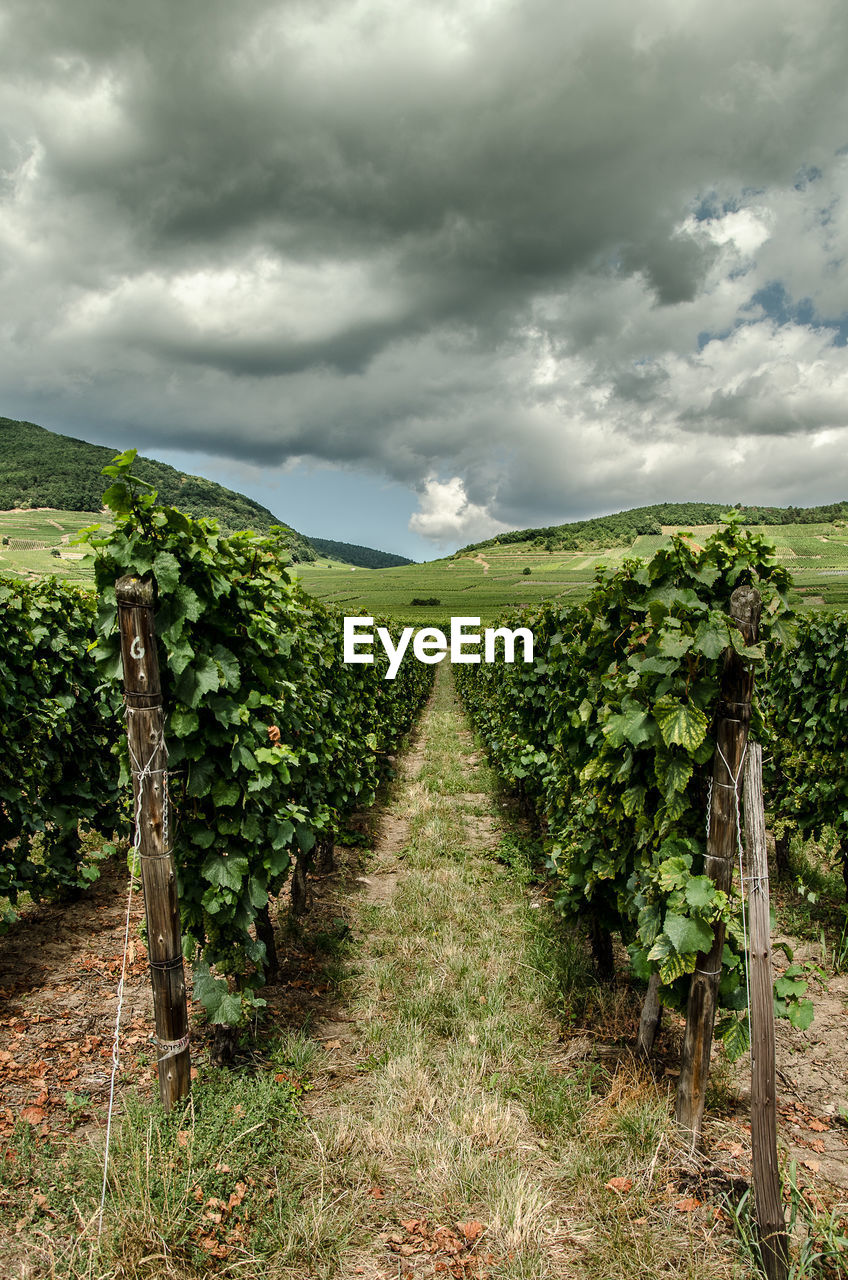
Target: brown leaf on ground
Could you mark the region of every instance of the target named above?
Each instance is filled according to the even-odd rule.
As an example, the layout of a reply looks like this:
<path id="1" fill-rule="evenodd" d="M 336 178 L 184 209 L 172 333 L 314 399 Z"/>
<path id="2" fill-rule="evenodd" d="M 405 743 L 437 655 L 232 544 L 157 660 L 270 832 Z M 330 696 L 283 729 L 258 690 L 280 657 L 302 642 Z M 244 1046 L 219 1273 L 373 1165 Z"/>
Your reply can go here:
<path id="1" fill-rule="evenodd" d="M 385 1192 L 378 1186 L 375 1185 L 370 1189 L 369 1194 L 373 1199 L 385 1199 Z"/>
<path id="2" fill-rule="evenodd" d="M 701 1202 L 696 1197 L 687 1197 L 675 1203 L 674 1208 L 681 1213 L 689 1213 L 700 1207 Z"/>
<path id="3" fill-rule="evenodd" d="M 439 1250 L 450 1255 L 456 1255 L 464 1250 L 464 1244 L 454 1232 L 444 1227 L 438 1227 L 434 1235 L 434 1242 Z"/>
<path id="4" fill-rule="evenodd" d="M 22 1108 L 20 1114 L 20 1118 L 34 1126 L 41 1124 L 45 1120 L 46 1112 L 42 1107 L 32 1105 Z"/>
<path id="5" fill-rule="evenodd" d="M 476 1220 L 472 1220 L 465 1223 L 460 1223 L 459 1228 L 469 1245 L 473 1244 L 482 1234 L 485 1229 L 482 1223 Z"/>
<path id="6" fill-rule="evenodd" d="M 817 1119 L 813 1118 L 808 1123 L 808 1127 L 815 1132 L 825 1132 L 829 1130 L 829 1125 Z"/>
<path id="7" fill-rule="evenodd" d="M 632 1189 L 633 1183 L 632 1178 L 626 1177 L 614 1177 L 605 1184 L 605 1188 L 620 1194 L 628 1192 Z"/>

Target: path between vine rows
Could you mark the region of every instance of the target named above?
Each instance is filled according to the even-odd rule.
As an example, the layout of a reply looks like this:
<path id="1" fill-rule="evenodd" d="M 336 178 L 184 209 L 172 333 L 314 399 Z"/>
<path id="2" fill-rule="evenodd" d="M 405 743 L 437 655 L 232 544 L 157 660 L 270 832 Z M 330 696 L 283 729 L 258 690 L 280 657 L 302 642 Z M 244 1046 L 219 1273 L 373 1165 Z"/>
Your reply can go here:
<path id="1" fill-rule="evenodd" d="M 310 907 L 296 937 L 282 935 L 283 973 L 267 991 L 273 1023 L 307 1031 L 323 1048 L 304 1107 L 307 1123 L 331 1111 L 348 1116 L 353 1141 L 383 1141 L 370 1121 L 373 1028 L 393 1015 L 376 975 L 379 958 L 354 959 L 354 981 L 334 990 L 309 939 L 344 922 L 356 935 L 387 911 L 420 872 L 410 862 L 411 824 L 424 816 L 436 833 L 442 820 L 462 823 L 466 859 L 489 860 L 502 837 L 514 829 L 514 816 L 497 793 L 450 692 L 449 670 L 440 670 L 442 716 L 452 718 L 462 788 L 441 789 L 426 774 L 435 724 L 432 700 L 400 765 L 390 799 L 361 824 L 372 832 L 371 848 L 339 847 L 335 873 L 311 882 Z M 116 860 L 78 904 L 35 908 L 0 944 L 0 1140 L 23 1118 L 43 1137 L 99 1137 L 103 1130 L 126 905 L 126 869 Z M 485 1276 L 486 1238 L 509 1239 L 504 1205 L 445 1206 L 437 1219 L 425 1187 L 416 1200 L 413 1149 L 403 1156 L 375 1150 L 366 1165 L 395 1171 L 366 1189 L 358 1239 L 340 1274 L 375 1280 L 424 1275 Z M 848 1096 L 845 1046 L 848 1029 L 848 978 L 842 975 L 818 993 L 816 1020 L 807 1033 L 778 1028 L 780 1142 L 800 1161 L 811 1184 L 825 1179 L 843 1195 L 848 1188 L 848 1131 L 837 1115 Z M 568 1180 L 546 1154 L 547 1144 L 519 1106 L 508 1103 L 483 1117 L 479 1131 L 467 1135 L 472 1145 L 507 1139 L 523 1149 L 527 1230 L 535 1217 L 548 1276 L 572 1276 L 585 1244 L 583 1207 L 569 1201 Z M 611 1005 L 615 1026 L 563 1027 L 549 1014 L 539 1013 L 539 1038 L 532 1048 L 551 1070 L 565 1075 L 597 1060 L 613 1074 L 630 1060 L 639 1003 L 626 989 Z M 123 1019 L 121 1084 L 153 1092 L 152 1011 L 145 951 L 139 937 L 143 901 L 135 894 Z M 735 1073 L 737 1095 L 707 1127 L 712 1152 L 730 1180 L 751 1175 L 744 1069 Z M 667 1014 L 659 1067 L 659 1087 L 673 1089 L 680 1026 Z M 522 902 L 500 907 L 509 914 L 548 909 L 544 888 L 532 883 L 519 891 Z M 196 1006 L 192 1018 L 195 1056 L 208 1052 Z M 663 1193 L 669 1204 L 685 1203 L 686 1186 L 671 1180 Z M 423 1078 L 418 1108 L 439 1107 Z M 449 874 L 431 870 L 435 891 L 448 891 Z M 462 965 L 461 939 L 451 938 L 452 963 Z M 511 1231 L 517 1240 L 522 1226 L 513 1213 Z M 397 1070 L 415 1072 L 417 1064 L 407 1059 Z M 415 952 L 415 937 L 409 937 L 406 960 Z M 478 1094 L 484 1112 L 489 1103 L 484 1089 Z M 422 1123 L 414 1108 L 408 1124 Z"/>

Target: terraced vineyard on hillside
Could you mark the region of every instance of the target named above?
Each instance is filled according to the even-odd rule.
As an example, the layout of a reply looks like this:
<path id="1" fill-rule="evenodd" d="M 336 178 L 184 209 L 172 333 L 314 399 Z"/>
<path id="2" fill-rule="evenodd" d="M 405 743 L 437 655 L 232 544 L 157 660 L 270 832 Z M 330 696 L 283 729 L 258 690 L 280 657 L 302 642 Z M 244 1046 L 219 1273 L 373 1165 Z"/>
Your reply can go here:
<path id="1" fill-rule="evenodd" d="M 673 529 L 669 526 L 662 535 L 642 535 L 631 546 L 588 552 L 546 552 L 531 544 L 514 543 L 422 564 L 387 570 L 318 569 L 310 564 L 297 567 L 306 590 L 352 614 L 379 612 L 410 623 L 423 623 L 457 615 L 479 616 L 484 624 L 492 622 L 504 608 L 525 606 L 556 597 L 564 603 L 578 603 L 587 597 L 598 565 L 616 567 L 632 555 L 647 559 L 660 547 L 670 545 Z M 776 545 L 780 559 L 791 571 L 804 606 L 840 608 L 848 606 L 848 527 L 831 524 L 760 527 L 760 532 Z M 716 528 L 712 525 L 692 529 L 696 541 L 703 543 Z M 414 598 L 438 598 L 440 606 L 412 606 Z"/>

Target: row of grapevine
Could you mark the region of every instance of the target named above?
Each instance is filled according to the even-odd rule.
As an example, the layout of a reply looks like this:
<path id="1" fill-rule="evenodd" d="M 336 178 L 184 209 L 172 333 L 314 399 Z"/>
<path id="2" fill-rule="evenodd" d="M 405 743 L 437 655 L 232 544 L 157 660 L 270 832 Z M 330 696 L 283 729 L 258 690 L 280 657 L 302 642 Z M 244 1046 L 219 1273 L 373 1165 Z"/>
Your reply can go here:
<path id="1" fill-rule="evenodd" d="M 465 667 L 458 672 L 459 688 L 495 764 L 505 778 L 524 792 L 546 824 L 552 868 L 557 872 L 557 908 L 576 919 L 592 914 L 597 957 L 610 963 L 609 933 L 618 932 L 628 949 L 633 973 L 643 979 L 658 972 L 665 1004 L 683 1005 L 698 953 L 710 950 L 715 922 L 722 920 L 727 930 L 719 997 L 726 1012 L 719 1030 L 731 1055 L 741 1051 L 747 1043 L 740 928 L 734 904 L 703 872 L 708 785 L 714 748 L 713 733 L 725 652 L 730 645 L 762 676 L 769 661 L 792 641 L 787 575 L 762 537 L 729 520 L 703 547 L 680 535 L 648 562 L 626 561 L 618 571 L 602 573 L 585 605 L 567 609 L 554 602 L 510 620 L 534 629 L 537 662 Z M 740 585 L 756 585 L 764 601 L 758 642 L 748 647 L 730 617 L 730 595 Z M 756 693 L 751 732 L 762 741 L 764 722 Z M 807 1009 L 789 1001 L 794 1017 L 808 1017 Z"/>
<path id="2" fill-rule="evenodd" d="M 106 469 L 114 481 L 104 496 L 116 523 L 108 536 L 91 529 L 87 535 L 96 552 L 97 608 L 80 595 L 80 632 L 74 636 L 63 688 L 68 695 L 81 670 L 101 703 L 90 721 L 101 731 L 120 729 L 120 654 L 114 581 L 124 575 L 153 576 L 157 596 L 156 619 L 169 754 L 170 836 L 176 850 L 184 952 L 195 968 L 195 991 L 213 1021 L 235 1026 L 253 1017 L 269 966 L 268 902 L 282 890 L 294 864 L 305 865 L 319 844 L 332 840 L 352 810 L 372 803 L 389 755 L 413 722 L 432 682 L 432 668 L 405 660 L 393 682 L 384 679 L 387 660 L 381 650 L 372 666 L 347 666 L 342 661 L 342 618 L 307 596 L 287 572 L 285 546 L 276 534 L 220 533 L 215 522 L 190 518 L 159 503 L 132 478 L 133 450 Z M 114 808 L 117 782 L 128 788 L 129 768 L 122 737 L 112 760 L 121 767 L 108 795 Z M 34 691 L 20 693 L 22 711 Z"/>
<path id="3" fill-rule="evenodd" d="M 87 830 L 113 830 L 120 805 L 117 760 L 113 752 L 121 731 L 118 693 L 103 685 L 86 652 L 93 639 L 96 603 L 89 593 L 51 581 L 27 583 L 0 579 L 0 699 L 3 742 L 0 751 L 0 894 L 14 906 L 24 890 L 36 897 L 72 892 L 98 876 L 96 862 L 82 854 L 80 835 Z"/>
<path id="4" fill-rule="evenodd" d="M 819 837 L 827 826 L 843 834 L 841 854 L 842 872 L 848 896 L 848 764 L 845 759 L 848 737 L 848 614 L 807 614 L 799 623 L 795 646 L 772 663 L 768 675 L 766 703 L 769 750 L 765 767 L 770 806 L 784 827 L 783 842 L 790 830 L 797 830 L 804 838 Z"/>

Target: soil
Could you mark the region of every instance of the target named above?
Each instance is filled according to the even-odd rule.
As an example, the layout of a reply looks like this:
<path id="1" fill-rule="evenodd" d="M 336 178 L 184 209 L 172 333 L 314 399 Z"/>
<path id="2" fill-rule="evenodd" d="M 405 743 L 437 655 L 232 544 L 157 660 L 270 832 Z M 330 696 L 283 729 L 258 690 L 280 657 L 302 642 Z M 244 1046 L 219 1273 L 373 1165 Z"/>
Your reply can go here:
<path id="1" fill-rule="evenodd" d="M 815 1011 L 814 1021 L 806 1031 L 795 1029 L 786 1019 L 778 1019 L 775 1024 L 779 1145 L 806 1170 L 816 1174 L 844 1192 L 848 1192 L 848 1030 L 848 975 L 842 974 L 813 983 L 809 992 Z M 747 1057 L 740 1062 L 739 1081 L 740 1110 L 747 1115 L 750 1103 L 749 1080 L 749 1061 Z M 795 959 L 819 962 L 818 946 L 793 945 Z"/>

